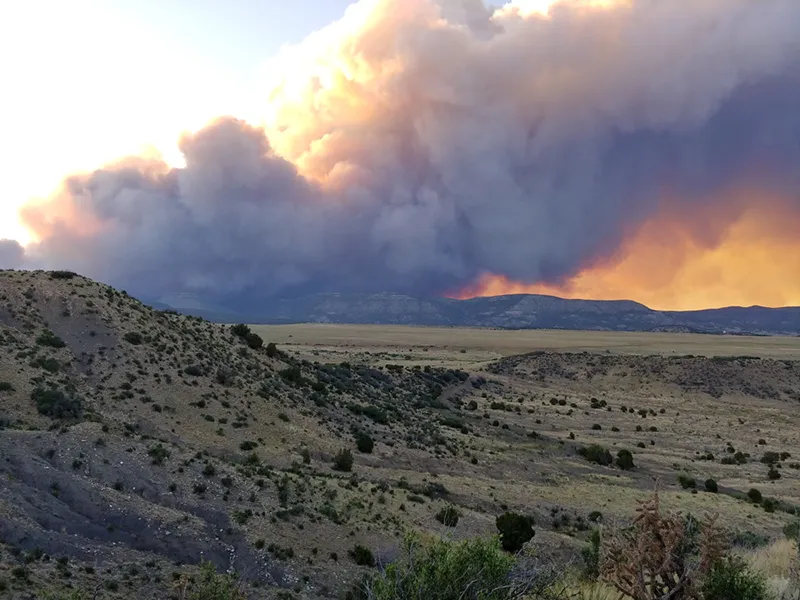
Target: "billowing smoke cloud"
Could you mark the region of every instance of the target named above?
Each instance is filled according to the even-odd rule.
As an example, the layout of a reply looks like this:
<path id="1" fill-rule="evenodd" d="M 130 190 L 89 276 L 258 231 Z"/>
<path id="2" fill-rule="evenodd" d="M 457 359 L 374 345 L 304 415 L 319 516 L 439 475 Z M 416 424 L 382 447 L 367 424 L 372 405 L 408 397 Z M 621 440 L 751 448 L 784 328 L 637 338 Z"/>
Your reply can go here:
<path id="1" fill-rule="evenodd" d="M 798 0 L 589 1 L 560 0 L 543 15 L 540 1 L 518 0 L 491 12 L 478 0 L 361 0 L 341 20 L 278 57 L 263 128 L 225 117 L 180 141 L 186 168 L 171 169 L 157 159 L 131 158 L 67 180 L 58 196 L 23 210 L 23 219 L 41 241 L 27 247 L 26 265 L 73 269 L 145 296 L 195 290 L 230 298 L 250 299 L 323 290 L 389 290 L 432 295 L 465 286 L 488 272 L 525 282 L 558 281 L 618 249 L 628 234 L 664 209 L 696 217 L 695 235 L 712 239 L 760 198 L 725 193 L 738 186 L 769 191 L 793 216 L 800 212 L 800 11 Z M 13 247 L 0 250 L 0 261 L 19 262 Z"/>
<path id="2" fill-rule="evenodd" d="M 24 249 L 17 241 L 0 239 L 0 265 L 1 265 L 7 268 L 18 268 L 24 264 Z"/>

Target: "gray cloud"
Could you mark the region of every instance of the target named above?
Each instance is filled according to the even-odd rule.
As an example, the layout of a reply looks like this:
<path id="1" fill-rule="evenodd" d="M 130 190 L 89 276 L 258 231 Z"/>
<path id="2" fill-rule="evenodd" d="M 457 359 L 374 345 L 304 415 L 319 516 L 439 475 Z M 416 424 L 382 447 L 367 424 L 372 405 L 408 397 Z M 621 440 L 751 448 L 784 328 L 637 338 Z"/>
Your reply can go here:
<path id="1" fill-rule="evenodd" d="M 742 186 L 769 191 L 785 199 L 784 210 L 800 211 L 800 4 L 795 0 L 696 0 L 690 3 L 638 0 L 614 9 L 591 9 L 566 2 L 552 8 L 549 18 L 525 14 L 522 0 L 490 14 L 478 0 L 408 0 L 400 6 L 389 0 L 365 1 L 342 22 L 282 57 L 292 70 L 302 70 L 301 54 L 317 56 L 338 79 L 336 88 L 309 74 L 300 100 L 278 85 L 271 101 L 280 109 L 266 131 L 227 117 L 180 141 L 187 167 L 173 170 L 158 161 L 133 157 L 67 180 L 61 193 L 43 205 L 27 207 L 22 215 L 43 241 L 27 248 L 26 265 L 73 269 L 149 297 L 184 289 L 253 300 L 270 295 L 325 290 L 391 290 L 437 294 L 466 285 L 486 271 L 529 282 L 558 280 L 618 248 L 627 233 L 669 204 L 690 215 L 717 204 L 711 236 L 745 208 L 739 194 L 731 201 L 727 191 Z M 14 251 L 0 247 L 0 264 L 16 261 Z"/>
<path id="2" fill-rule="evenodd" d="M 5 268 L 14 269 L 23 266 L 24 260 L 24 249 L 19 243 L 13 240 L 0 239 L 0 268 Z"/>

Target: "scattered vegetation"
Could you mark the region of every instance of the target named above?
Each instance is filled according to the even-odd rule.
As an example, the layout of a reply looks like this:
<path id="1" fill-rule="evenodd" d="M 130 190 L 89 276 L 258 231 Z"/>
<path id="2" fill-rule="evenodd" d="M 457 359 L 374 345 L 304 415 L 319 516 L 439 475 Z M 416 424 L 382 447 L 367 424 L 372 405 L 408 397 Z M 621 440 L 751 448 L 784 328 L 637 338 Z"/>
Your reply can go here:
<path id="1" fill-rule="evenodd" d="M 501 543 L 504 550 L 508 552 L 515 553 L 521 550 L 524 545 L 533 538 L 535 533 L 533 527 L 534 523 L 534 519 L 529 516 L 511 512 L 506 512 L 496 518 L 496 526 L 500 534 Z"/>

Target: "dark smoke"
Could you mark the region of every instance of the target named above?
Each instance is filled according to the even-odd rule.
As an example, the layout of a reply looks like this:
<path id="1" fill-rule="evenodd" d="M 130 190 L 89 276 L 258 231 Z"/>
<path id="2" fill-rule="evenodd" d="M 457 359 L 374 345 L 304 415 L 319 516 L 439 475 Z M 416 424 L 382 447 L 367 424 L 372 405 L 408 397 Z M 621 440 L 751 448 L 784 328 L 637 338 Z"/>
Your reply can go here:
<path id="1" fill-rule="evenodd" d="M 13 269 L 21 267 L 24 263 L 25 253 L 23 248 L 18 242 L 11 240 L 0 239 L 0 266 Z"/>
<path id="2" fill-rule="evenodd" d="M 800 5 L 796 0 L 695 0 L 689 2 L 642 0 L 611 10 L 557 6 L 548 19 L 503 8 L 492 16 L 477 2 L 464 0 L 406 0 L 402 6 L 388 0 L 374 0 L 350 14 L 318 52 L 368 64 L 370 73 L 350 75 L 346 97 L 328 92 L 309 75 L 306 98 L 279 116 L 270 136 L 287 160 L 273 152 L 264 130 L 230 118 L 220 119 L 180 141 L 187 167 L 173 170 L 159 161 L 131 158 L 67 180 L 61 193 L 46 204 L 26 208 L 22 216 L 42 240 L 27 249 L 25 267 L 69 268 L 152 299 L 171 292 L 197 291 L 242 305 L 273 296 L 321 291 L 397 291 L 423 295 L 458 289 L 488 271 L 526 282 L 558 281 L 592 260 L 613 253 L 630 230 L 657 213 L 665 202 L 676 203 L 682 211 L 732 220 L 743 207 L 726 203 L 725 191 L 741 185 L 779 193 L 792 212 L 800 212 Z M 18 246 L 0 243 L 0 264 L 14 267 L 24 263 Z M 304 163 L 321 177 L 305 178 L 294 165 Z M 353 97 L 372 108 L 353 114 Z"/>

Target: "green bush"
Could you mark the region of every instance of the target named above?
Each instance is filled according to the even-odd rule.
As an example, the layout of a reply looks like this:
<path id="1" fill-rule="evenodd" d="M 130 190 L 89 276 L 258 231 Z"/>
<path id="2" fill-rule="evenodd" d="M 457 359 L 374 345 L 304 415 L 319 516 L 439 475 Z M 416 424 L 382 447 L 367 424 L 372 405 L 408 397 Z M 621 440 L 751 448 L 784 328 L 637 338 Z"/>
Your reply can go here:
<path id="1" fill-rule="evenodd" d="M 692 489 L 696 488 L 696 480 L 688 474 L 682 473 L 678 475 L 678 482 L 683 489 Z"/>
<path id="2" fill-rule="evenodd" d="M 4 381 L 0 381 L 0 392 L 10 391 L 14 391 L 14 387 L 10 382 Z"/>
<path id="3" fill-rule="evenodd" d="M 143 337 L 140 333 L 136 332 L 127 332 L 123 337 L 123 339 L 132 345 L 140 345 L 144 342 Z"/>
<path id="4" fill-rule="evenodd" d="M 59 270 L 49 272 L 51 279 L 59 279 L 66 280 L 71 279 L 77 276 L 77 274 L 73 272 L 69 271 Z"/>
<path id="5" fill-rule="evenodd" d="M 356 445 L 359 452 L 370 454 L 373 450 L 374 446 L 374 440 L 367 434 L 362 432 L 356 435 Z"/>
<path id="6" fill-rule="evenodd" d="M 231 333 L 236 336 L 245 339 L 251 332 L 250 328 L 244 324 L 237 324 L 232 326 L 231 327 Z"/>
<path id="7" fill-rule="evenodd" d="M 231 333 L 244 341 L 252 349 L 260 349 L 263 345 L 263 339 L 258 335 L 252 332 L 248 326 L 244 324 L 238 324 L 231 327 Z"/>
<path id="8" fill-rule="evenodd" d="M 46 416 L 57 419 L 67 419 L 80 417 L 82 410 L 82 403 L 79 398 L 68 395 L 60 390 L 51 389 L 47 389 L 39 387 L 33 390 L 31 397 L 35 403 L 39 413 Z"/>
<path id="9" fill-rule="evenodd" d="M 46 330 L 36 338 L 36 343 L 41 346 L 56 348 L 62 348 L 66 347 L 66 343 L 53 332 L 49 330 Z"/>
<path id="10" fill-rule="evenodd" d="M 714 479 L 710 478 L 704 482 L 705 490 L 711 493 L 718 493 L 718 484 Z"/>
<path id="11" fill-rule="evenodd" d="M 793 521 L 784 526 L 783 531 L 784 535 L 788 538 L 796 541 L 800 541 L 800 518 L 795 518 Z"/>
<path id="12" fill-rule="evenodd" d="M 514 558 L 502 552 L 497 539 L 474 539 L 463 541 L 441 539 L 424 545 L 416 536 L 411 535 L 405 539 L 400 557 L 379 574 L 368 576 L 345 597 L 349 600 L 507 600 L 516 596 L 512 578 L 512 570 L 515 564 Z"/>
<path id="13" fill-rule="evenodd" d="M 534 537 L 535 533 L 533 529 L 534 520 L 532 517 L 511 512 L 507 512 L 496 518 L 496 526 L 499 532 L 503 549 L 511 553 L 515 553 L 521 550 L 525 543 Z"/>
<path id="14" fill-rule="evenodd" d="M 148 448 L 148 455 L 151 457 L 153 465 L 162 465 L 166 459 L 170 456 L 170 452 L 160 443 Z"/>
<path id="15" fill-rule="evenodd" d="M 763 499 L 762 493 L 758 489 L 752 488 L 747 492 L 747 496 L 753 503 L 760 504 Z"/>
<path id="16" fill-rule="evenodd" d="M 181 597 L 187 600 L 246 600 L 247 596 L 243 590 L 235 575 L 218 574 L 213 564 L 209 562 L 202 562 L 200 568 L 200 574 L 198 578 L 186 579 L 187 591 Z"/>
<path id="17" fill-rule="evenodd" d="M 599 576 L 600 554 L 600 550 L 601 538 L 599 530 L 593 529 L 590 533 L 587 540 L 588 544 L 582 549 L 581 553 L 584 564 L 584 576 L 590 580 L 595 580 Z"/>
<path id="18" fill-rule="evenodd" d="M 731 557 L 715 564 L 704 580 L 702 586 L 702 595 L 704 600 L 766 600 L 770 597 L 767 590 L 766 580 L 763 576 L 748 569 L 746 564 L 741 558 Z"/>
<path id="19" fill-rule="evenodd" d="M 634 468 L 635 466 L 632 453 L 628 449 L 623 449 L 618 452 L 617 457 L 615 463 L 617 467 L 623 470 L 629 470 Z"/>
<path id="20" fill-rule="evenodd" d="M 448 527 L 456 527 L 460 517 L 459 511 L 453 506 L 448 506 L 443 508 L 436 514 L 436 518 L 439 522 Z"/>
<path id="21" fill-rule="evenodd" d="M 258 335 L 254 333 L 250 333 L 245 339 L 248 346 L 252 349 L 257 350 L 263 346 L 263 339 Z"/>
<path id="22" fill-rule="evenodd" d="M 579 455 L 582 456 L 585 460 L 605 466 L 611 465 L 613 461 L 613 458 L 610 452 L 605 448 L 596 444 L 594 444 L 587 447 L 583 447 L 578 450 Z"/>
<path id="23" fill-rule="evenodd" d="M 352 452 L 348 449 L 341 449 L 335 454 L 333 461 L 333 466 L 334 470 L 346 472 L 351 472 L 354 461 Z"/>
<path id="24" fill-rule="evenodd" d="M 349 554 L 356 564 L 360 566 L 364 566 L 373 567 L 375 564 L 375 560 L 371 550 L 361 545 L 355 545 L 353 549 L 349 551 Z"/>
<path id="25" fill-rule="evenodd" d="M 271 342 L 267 344 L 266 349 L 266 353 L 269 358 L 275 358 L 278 356 L 279 352 L 275 343 Z"/>

